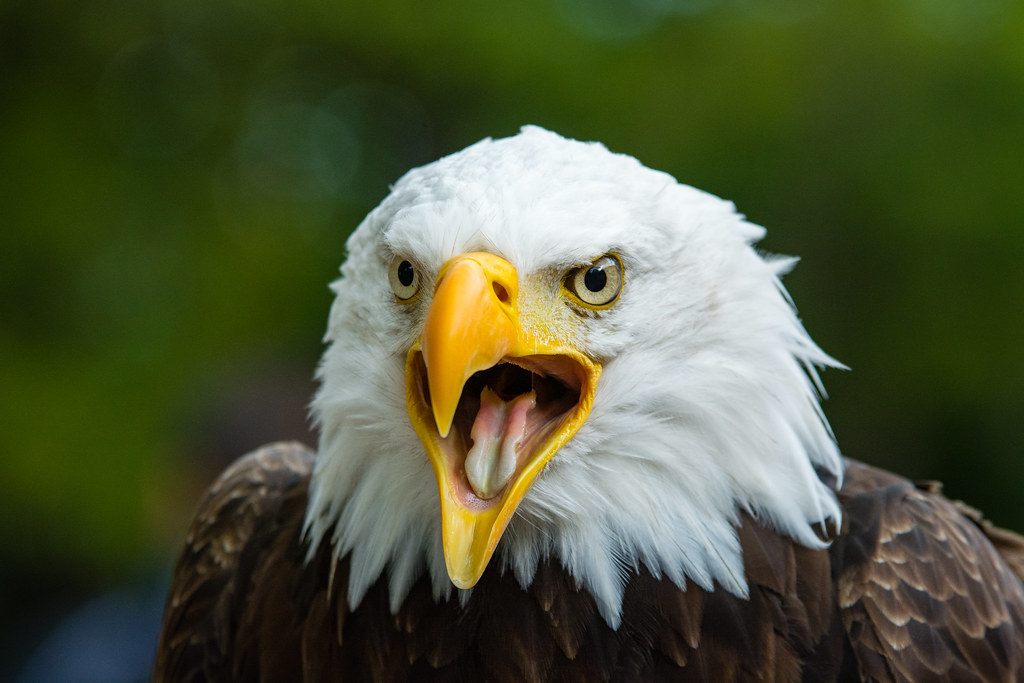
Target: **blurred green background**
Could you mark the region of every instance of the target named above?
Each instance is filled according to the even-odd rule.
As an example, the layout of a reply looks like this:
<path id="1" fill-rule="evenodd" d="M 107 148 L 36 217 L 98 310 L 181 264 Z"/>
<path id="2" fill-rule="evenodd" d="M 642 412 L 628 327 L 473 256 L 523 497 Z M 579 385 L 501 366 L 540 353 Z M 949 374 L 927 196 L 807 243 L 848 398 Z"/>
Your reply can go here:
<path id="1" fill-rule="evenodd" d="M 943 479 L 948 492 L 982 508 L 998 523 L 1024 530 L 1022 417 L 1024 409 L 1024 4 L 1008 0 L 532 0 L 521 2 L 166 2 L 9 0 L 0 6 L 0 587 L 0 679 L 9 680 L 68 613 L 110 590 L 161 585 L 202 488 L 226 461 L 267 439 L 309 437 L 304 418 L 330 299 L 326 283 L 335 277 L 348 233 L 402 172 L 487 136 L 507 136 L 527 122 L 606 145 L 737 203 L 741 211 L 770 230 L 761 248 L 804 257 L 787 282 L 812 337 L 853 370 L 826 372 L 827 410 L 845 454 L 920 477 Z"/>

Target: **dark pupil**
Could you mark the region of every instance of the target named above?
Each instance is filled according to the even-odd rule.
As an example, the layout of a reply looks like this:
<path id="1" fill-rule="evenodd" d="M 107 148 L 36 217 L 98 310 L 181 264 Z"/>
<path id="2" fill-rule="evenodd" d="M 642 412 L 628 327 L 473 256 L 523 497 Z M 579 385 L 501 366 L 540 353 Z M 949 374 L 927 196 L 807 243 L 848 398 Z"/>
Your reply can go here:
<path id="1" fill-rule="evenodd" d="M 407 261 L 402 261 L 398 267 L 397 274 L 399 282 L 406 287 L 410 286 L 413 282 L 414 278 L 414 269 L 411 263 Z"/>
<path id="2" fill-rule="evenodd" d="M 595 293 L 603 290 L 607 283 L 607 276 L 603 269 L 597 266 L 593 266 L 587 271 L 584 277 L 584 284 L 588 290 Z"/>

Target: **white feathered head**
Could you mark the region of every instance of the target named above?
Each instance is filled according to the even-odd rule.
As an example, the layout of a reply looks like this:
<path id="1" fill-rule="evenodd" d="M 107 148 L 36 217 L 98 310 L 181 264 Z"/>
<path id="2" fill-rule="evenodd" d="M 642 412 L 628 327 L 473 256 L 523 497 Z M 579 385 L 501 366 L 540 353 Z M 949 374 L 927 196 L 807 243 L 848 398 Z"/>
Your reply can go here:
<path id="1" fill-rule="evenodd" d="M 833 493 L 816 475 L 816 467 L 839 479 L 842 464 L 819 405 L 817 367 L 838 365 L 808 338 L 779 279 L 794 259 L 765 257 L 751 247 L 765 232 L 736 213 L 733 205 L 595 144 L 572 141 L 536 127 L 527 127 L 512 138 L 484 141 L 405 175 L 351 236 L 330 319 L 314 412 L 322 433 L 306 523 L 314 546 L 327 541 L 350 560 L 349 601 L 353 606 L 386 570 L 394 609 L 423 571 L 430 572 L 437 597 L 472 586 L 490 563 L 528 585 L 540 560 L 553 556 L 594 595 L 606 620 L 619 622 L 624 576 L 639 564 L 682 585 L 687 577 L 709 590 L 714 584 L 742 596 L 747 590 L 735 525 L 743 510 L 808 547 L 823 546 L 814 526 L 840 517 Z"/>

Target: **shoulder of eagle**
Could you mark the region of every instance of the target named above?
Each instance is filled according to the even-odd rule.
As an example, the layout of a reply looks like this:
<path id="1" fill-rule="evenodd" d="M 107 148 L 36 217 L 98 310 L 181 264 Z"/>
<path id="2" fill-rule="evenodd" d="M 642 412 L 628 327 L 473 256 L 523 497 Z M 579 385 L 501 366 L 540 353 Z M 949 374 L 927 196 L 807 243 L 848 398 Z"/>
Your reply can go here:
<path id="1" fill-rule="evenodd" d="M 645 681 L 696 680 L 1014 681 L 1024 675 L 1024 537 L 992 526 L 975 511 L 941 496 L 934 484 L 918 484 L 850 459 L 838 497 L 844 514 L 842 529 L 828 550 L 809 549 L 745 517 L 738 531 L 750 586 L 749 600 L 688 584 L 684 590 L 639 568 L 627 586 L 621 626 L 612 630 L 598 612 L 594 601 L 560 566 L 546 562 L 525 589 L 508 574 L 489 574 L 465 604 L 453 598 L 436 604 L 429 581 L 421 579 L 395 614 L 389 609 L 386 580 L 382 576 L 353 611 L 344 597 L 347 561 L 322 550 L 307 562 L 308 543 L 301 534 L 314 453 L 297 443 L 272 444 L 239 460 L 214 483 L 202 502 L 175 569 L 159 649 L 156 681 L 288 680 Z"/>
<path id="2" fill-rule="evenodd" d="M 352 234 L 330 314 L 312 413 L 321 433 L 316 454 L 294 443 L 270 446 L 238 461 L 214 483 L 200 506 L 173 576 L 156 663 L 156 680 L 591 681 L 829 681 L 1018 680 L 1024 677 L 1024 538 L 988 525 L 974 509 L 946 500 L 934 484 L 920 485 L 842 457 L 821 407 L 819 369 L 840 366 L 808 337 L 780 280 L 795 260 L 761 254 L 753 244 L 765 234 L 726 202 L 606 149 L 529 126 L 514 137 L 483 142 L 406 174 Z"/>

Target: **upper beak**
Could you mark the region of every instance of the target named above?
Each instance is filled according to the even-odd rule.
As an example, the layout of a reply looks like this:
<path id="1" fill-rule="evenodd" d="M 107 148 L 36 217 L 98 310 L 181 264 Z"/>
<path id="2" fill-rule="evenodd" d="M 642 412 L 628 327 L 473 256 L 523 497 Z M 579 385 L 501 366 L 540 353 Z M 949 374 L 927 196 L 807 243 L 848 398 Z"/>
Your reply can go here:
<path id="1" fill-rule="evenodd" d="M 518 275 L 508 260 L 478 251 L 453 258 L 441 269 L 420 340 L 409 350 L 406 363 L 407 406 L 413 424 L 431 462 L 439 489 L 445 557 L 450 578 L 458 588 L 469 588 L 479 580 L 507 524 L 537 476 L 558 449 L 574 435 L 589 415 L 601 367 L 563 341 L 557 330 L 524 329 L 520 319 Z"/>
<path id="2" fill-rule="evenodd" d="M 434 418 L 440 435 L 447 437 L 466 380 L 476 372 L 492 367 L 519 344 L 520 332 L 516 302 L 519 281 L 514 269 L 507 261 L 489 254 L 479 253 L 466 255 L 448 262 L 439 275 L 437 288 L 423 330 L 422 345 Z"/>

